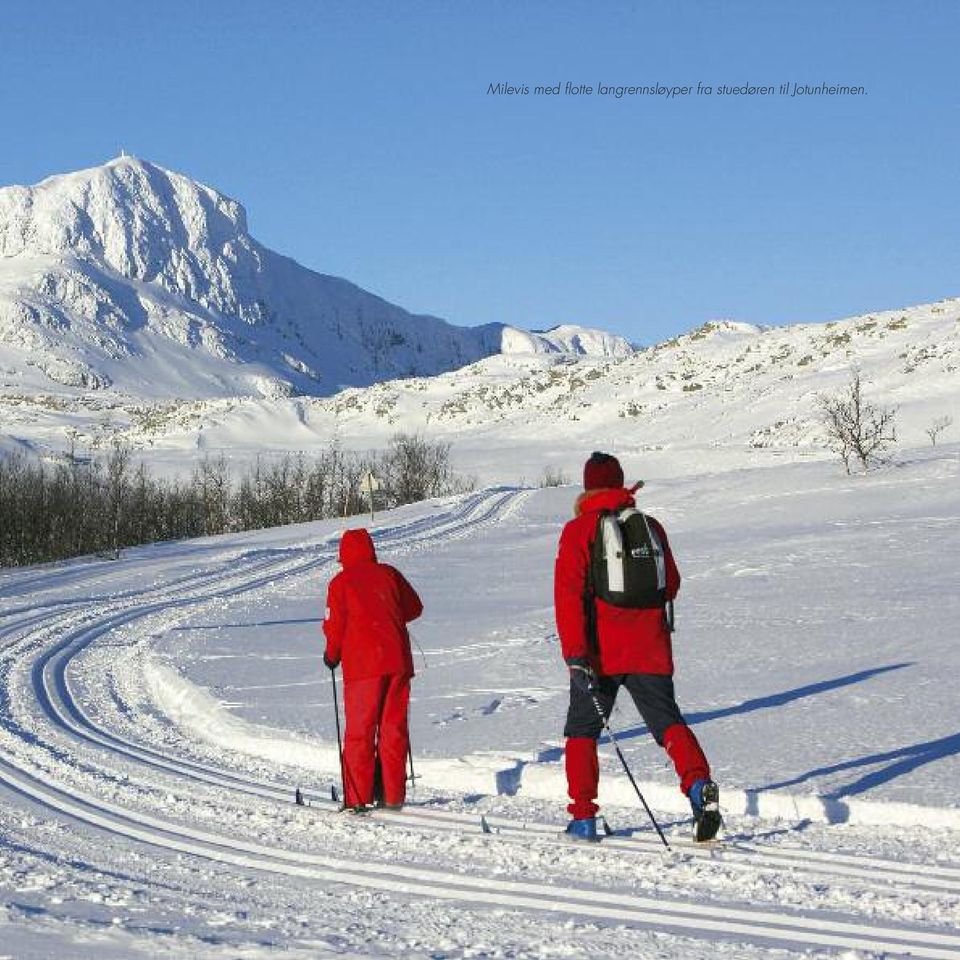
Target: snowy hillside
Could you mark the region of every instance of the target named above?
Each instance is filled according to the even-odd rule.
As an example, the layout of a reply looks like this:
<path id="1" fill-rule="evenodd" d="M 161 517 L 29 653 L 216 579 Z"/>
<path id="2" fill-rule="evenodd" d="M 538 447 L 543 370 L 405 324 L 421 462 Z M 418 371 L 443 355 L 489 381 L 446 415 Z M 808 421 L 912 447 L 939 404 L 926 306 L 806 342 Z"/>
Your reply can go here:
<path id="1" fill-rule="evenodd" d="M 960 426 L 960 299 L 824 323 L 765 329 L 727 322 L 715 323 L 623 358 L 581 358 L 541 350 L 500 354 L 436 377 L 402 379 L 346 390 L 328 398 L 303 397 L 275 400 L 237 397 L 151 403 L 109 392 L 80 396 L 12 392 L 0 398 L 9 443 L 45 450 L 66 448 L 71 430 L 82 448 L 119 436 L 147 458 L 173 468 L 200 452 L 222 452 L 238 461 L 268 450 L 315 450 L 336 437 L 345 445 L 361 449 L 382 445 L 398 430 L 421 430 L 432 438 L 452 441 L 456 466 L 489 482 L 535 481 L 548 466 L 575 478 L 585 451 L 604 446 L 638 458 L 645 475 L 670 475 L 709 466 L 716 469 L 826 456 L 815 402 L 819 394 L 841 390 L 855 367 L 861 370 L 868 401 L 898 408 L 898 440 L 905 449 L 930 443 L 925 432 L 937 418 L 953 417 L 940 440 L 955 440 Z"/>
<path id="2" fill-rule="evenodd" d="M 145 161 L 123 156 L 100 167 L 50 178 L 33 187 L 0 188 L 0 390 L 24 392 L 114 390 L 142 398 L 331 394 L 344 385 L 362 385 L 397 376 L 433 375 L 502 351 L 595 353 L 602 356 L 624 356 L 633 350 L 624 339 L 576 326 L 536 335 L 495 323 L 477 328 L 457 327 L 432 316 L 414 316 L 342 279 L 318 274 L 260 245 L 249 233 L 242 205 L 206 186 Z"/>
<path id="3" fill-rule="evenodd" d="M 810 450 L 816 441 L 815 395 L 842 387 L 855 367 L 861 370 L 871 398 L 900 408 L 910 439 L 920 440 L 928 416 L 960 412 L 960 299 L 827 323 L 764 329 L 733 323 L 711 324 L 618 361 L 527 360 L 513 363 L 501 357 L 487 359 L 465 370 L 430 381 L 418 380 L 381 384 L 364 391 L 349 391 L 330 402 L 310 405 L 317 415 L 334 406 L 341 426 L 353 419 L 373 426 L 378 418 L 459 434 L 474 429 L 525 438 L 597 437 L 610 445 L 640 450 L 645 447 Z"/>
<path id="4" fill-rule="evenodd" d="M 0 573 L 0 955 L 24 960 L 350 958 L 659 958 L 663 960 L 869 960 L 901 957 L 960 960 L 960 713 L 954 636 L 960 605 L 955 583 L 960 551 L 958 443 L 918 451 L 901 466 L 847 479 L 832 463 L 769 464 L 763 468 L 681 476 L 648 485 L 640 502 L 667 525 L 683 575 L 675 641 L 679 697 L 715 768 L 726 819 L 720 846 L 691 846 L 689 813 L 668 762 L 623 696 L 610 720 L 672 847 L 661 848 L 608 743 L 601 744 L 601 804 L 614 832 L 594 848 L 561 839 L 565 800 L 561 749 L 567 683 L 553 624 L 551 574 L 558 534 L 577 490 L 497 488 L 383 514 L 374 529 L 381 556 L 402 568 L 423 595 L 411 713 L 417 781 L 405 811 L 347 818 L 325 799 L 339 775 L 330 677 L 320 661 L 319 622 L 340 526 L 336 521 L 128 550 L 120 562 L 92 559 Z M 306 789 L 313 806 L 292 804 L 296 784 Z M 633 475 L 642 459 L 624 459 Z"/>

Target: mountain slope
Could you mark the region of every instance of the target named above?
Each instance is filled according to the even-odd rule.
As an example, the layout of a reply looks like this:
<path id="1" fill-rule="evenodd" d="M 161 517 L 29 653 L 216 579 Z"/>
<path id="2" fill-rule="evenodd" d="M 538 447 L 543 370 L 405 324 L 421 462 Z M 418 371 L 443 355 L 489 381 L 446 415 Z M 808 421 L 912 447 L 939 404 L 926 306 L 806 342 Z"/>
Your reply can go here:
<path id="1" fill-rule="evenodd" d="M 155 401 L 118 396 L 109 390 L 74 397 L 23 392 L 0 394 L 0 413 L 7 429 L 0 446 L 30 447 L 42 452 L 63 450 L 75 441 L 84 450 L 117 438 L 178 470 L 191 463 L 198 449 L 250 460 L 266 451 L 317 450 L 336 438 L 345 446 L 363 450 L 386 444 L 399 429 L 454 442 L 458 466 L 489 482 L 536 479 L 548 464 L 575 478 L 585 454 L 599 446 L 643 463 L 646 476 L 770 462 L 771 458 L 825 456 L 823 429 L 817 414 L 817 396 L 844 388 L 854 367 L 860 368 L 868 402 L 896 407 L 900 447 L 928 446 L 927 431 L 935 420 L 953 418 L 939 440 L 953 443 L 960 427 L 960 299 L 824 323 L 761 329 L 745 324 L 715 323 L 620 359 L 582 358 L 547 351 L 499 354 L 436 377 L 415 377 L 344 390 L 331 397 L 222 397 Z"/>
<path id="2" fill-rule="evenodd" d="M 34 187 L 0 188 L 0 383 L 8 389 L 114 389 L 141 397 L 329 394 L 346 385 L 363 385 L 398 376 L 435 375 L 502 351 L 595 353 L 623 356 L 633 351 L 624 339 L 579 327 L 537 335 L 498 324 L 463 329 L 432 316 L 414 315 L 339 278 L 318 274 L 260 245 L 249 233 L 241 204 L 188 178 L 141 160 L 123 157 L 96 168 L 50 178 Z"/>
<path id="3" fill-rule="evenodd" d="M 778 456 L 824 455 L 824 437 L 817 410 L 817 396 L 844 388 L 854 367 L 860 368 L 868 401 L 897 408 L 900 442 L 907 446 L 927 446 L 926 430 L 937 417 L 952 417 L 953 424 L 940 439 L 955 440 L 960 419 L 960 299 L 824 323 L 761 329 L 745 324 L 715 323 L 618 360 L 580 359 L 547 356 L 487 358 L 467 368 L 435 378 L 388 382 L 308 403 L 304 417 L 319 436 L 330 435 L 335 428 L 341 437 L 387 437 L 395 429 L 422 429 L 434 436 L 449 436 L 479 475 L 488 480 L 538 477 L 545 463 L 560 464 L 574 477 L 585 452 L 600 446 L 683 470 L 701 468 L 705 456 L 738 464 Z M 220 425 L 206 436 L 215 445 L 218 428 L 230 447 L 241 441 L 239 413 L 214 414 Z"/>

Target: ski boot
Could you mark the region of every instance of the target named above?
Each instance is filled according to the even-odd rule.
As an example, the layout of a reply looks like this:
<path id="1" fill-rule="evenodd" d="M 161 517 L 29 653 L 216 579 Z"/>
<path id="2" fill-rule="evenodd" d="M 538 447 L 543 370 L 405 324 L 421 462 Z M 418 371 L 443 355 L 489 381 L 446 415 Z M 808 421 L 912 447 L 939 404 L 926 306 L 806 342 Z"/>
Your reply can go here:
<path id="1" fill-rule="evenodd" d="M 597 832 L 597 822 L 595 817 L 588 817 L 586 818 L 574 819 L 570 821 L 565 830 L 566 835 L 572 839 L 579 841 L 594 842 L 598 842 L 599 838 Z"/>
<path id="2" fill-rule="evenodd" d="M 698 842 L 704 842 L 712 840 L 716 837 L 722 822 L 719 806 L 719 787 L 711 780 L 698 780 L 691 787 L 688 795 L 694 815 L 695 827 L 694 839 Z"/>

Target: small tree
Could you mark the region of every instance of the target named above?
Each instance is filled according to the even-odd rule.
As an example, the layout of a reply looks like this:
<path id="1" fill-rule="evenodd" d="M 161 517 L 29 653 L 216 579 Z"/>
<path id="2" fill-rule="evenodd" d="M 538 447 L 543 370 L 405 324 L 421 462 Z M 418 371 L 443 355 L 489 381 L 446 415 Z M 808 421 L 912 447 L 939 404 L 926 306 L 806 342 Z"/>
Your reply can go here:
<path id="1" fill-rule="evenodd" d="M 564 486 L 569 483 L 569 479 L 561 468 L 550 466 L 546 466 L 544 469 L 539 481 L 539 486 L 544 488 Z"/>
<path id="2" fill-rule="evenodd" d="M 226 458 L 222 454 L 214 460 L 205 455 L 195 469 L 193 479 L 194 491 L 202 511 L 203 530 L 206 535 L 221 534 L 227 530 L 229 517 L 230 478 Z"/>
<path id="3" fill-rule="evenodd" d="M 896 441 L 895 409 L 876 406 L 864 400 L 860 371 L 854 369 L 849 383 L 845 389 L 836 395 L 819 395 L 817 401 L 821 421 L 826 429 L 828 446 L 842 458 L 847 474 L 851 472 L 851 460 L 856 459 L 865 472 L 874 463 L 882 462 L 882 452 Z"/>
<path id="4" fill-rule="evenodd" d="M 932 446 L 936 446 L 939 434 L 949 428 L 953 423 L 953 417 L 945 415 L 934 419 L 925 431 L 930 439 Z"/>
<path id="5" fill-rule="evenodd" d="M 391 439 L 389 449 L 380 459 L 379 470 L 397 504 L 405 504 L 448 493 L 454 480 L 450 459 L 451 444 L 429 441 L 419 434 L 398 433 Z"/>
<path id="6" fill-rule="evenodd" d="M 109 508 L 112 531 L 112 550 L 115 558 L 119 558 L 122 538 L 121 533 L 124 522 L 124 507 L 127 491 L 128 476 L 131 456 L 129 448 L 118 441 L 114 441 L 107 463 L 107 478 L 109 494 Z"/>

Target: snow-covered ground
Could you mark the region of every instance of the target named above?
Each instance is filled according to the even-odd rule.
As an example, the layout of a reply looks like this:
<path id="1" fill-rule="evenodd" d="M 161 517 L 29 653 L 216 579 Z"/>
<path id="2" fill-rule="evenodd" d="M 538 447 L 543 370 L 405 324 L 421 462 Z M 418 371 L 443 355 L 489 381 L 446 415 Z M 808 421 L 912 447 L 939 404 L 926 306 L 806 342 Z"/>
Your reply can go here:
<path id="1" fill-rule="evenodd" d="M 129 550 L 118 563 L 93 559 L 0 575 L 0 957 L 632 957 L 960 957 L 960 671 L 954 654 L 960 533 L 960 445 L 902 451 L 896 464 L 856 478 L 824 460 L 686 472 L 652 452 L 625 460 L 628 474 L 651 476 L 640 502 L 667 525 L 683 576 L 676 639 L 679 696 L 714 765 L 726 816 L 724 844 L 707 850 L 690 845 L 688 813 L 667 765 L 626 702 L 611 720 L 673 847 L 662 850 L 607 745 L 600 797 L 614 834 L 595 848 L 560 840 L 565 804 L 560 752 L 566 681 L 552 622 L 551 581 L 556 539 L 577 490 L 502 487 L 382 514 L 374 524 L 380 555 L 401 567 L 425 599 L 411 711 L 418 781 L 407 812 L 359 820 L 336 814 L 323 799 L 338 776 L 330 678 L 320 662 L 319 620 L 341 523 L 331 522 Z M 308 809 L 290 803 L 297 784 L 316 800 Z"/>

